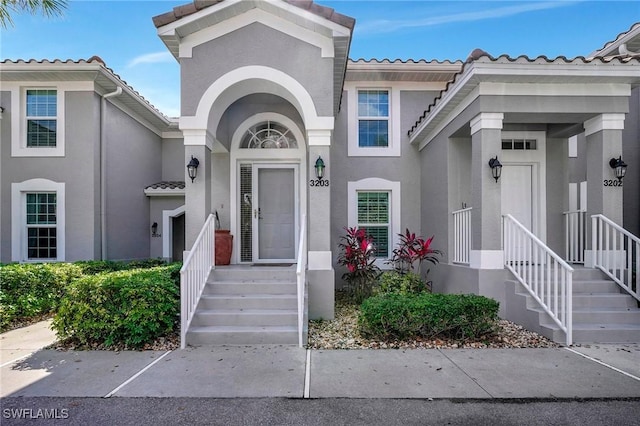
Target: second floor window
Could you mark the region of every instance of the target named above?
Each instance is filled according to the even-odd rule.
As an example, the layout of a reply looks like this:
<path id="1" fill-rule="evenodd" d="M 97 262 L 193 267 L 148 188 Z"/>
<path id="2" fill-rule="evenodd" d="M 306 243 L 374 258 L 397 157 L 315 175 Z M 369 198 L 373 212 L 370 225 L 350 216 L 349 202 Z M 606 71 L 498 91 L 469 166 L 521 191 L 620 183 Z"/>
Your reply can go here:
<path id="1" fill-rule="evenodd" d="M 366 89 L 368 90 L 358 90 L 358 147 L 389 147 L 389 90 Z"/>
<path id="2" fill-rule="evenodd" d="M 27 129 L 26 136 L 27 140 L 26 147 L 57 147 L 57 91 L 50 89 L 28 89 L 26 92 L 26 119 Z"/>

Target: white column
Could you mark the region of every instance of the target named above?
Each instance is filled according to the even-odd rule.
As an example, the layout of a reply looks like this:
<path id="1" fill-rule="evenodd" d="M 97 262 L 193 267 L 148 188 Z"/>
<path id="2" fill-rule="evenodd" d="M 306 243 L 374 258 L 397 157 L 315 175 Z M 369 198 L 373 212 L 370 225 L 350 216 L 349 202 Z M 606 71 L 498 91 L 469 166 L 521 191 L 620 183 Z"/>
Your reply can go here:
<path id="1" fill-rule="evenodd" d="M 204 129 L 182 129 L 184 134 L 185 156 L 184 164 L 185 182 L 185 224 L 186 228 L 185 243 L 185 249 L 190 250 L 211 211 L 211 162 L 212 136 Z M 197 172 L 197 176 L 192 183 L 188 175 L 186 166 L 190 161 L 192 156 L 198 159 L 199 165 Z"/>

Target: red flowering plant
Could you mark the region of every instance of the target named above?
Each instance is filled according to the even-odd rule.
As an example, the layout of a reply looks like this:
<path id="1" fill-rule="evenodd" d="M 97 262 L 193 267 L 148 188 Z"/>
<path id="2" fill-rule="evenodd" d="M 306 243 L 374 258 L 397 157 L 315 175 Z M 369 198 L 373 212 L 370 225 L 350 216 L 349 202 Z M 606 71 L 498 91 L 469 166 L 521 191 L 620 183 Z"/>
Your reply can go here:
<path id="1" fill-rule="evenodd" d="M 347 272 L 343 274 L 342 279 L 346 281 L 348 285 L 348 290 L 356 302 L 360 303 L 372 294 L 372 290 L 380 271 L 377 265 L 375 265 L 375 247 L 373 243 L 373 239 L 367 235 L 364 229 L 353 227 L 351 228 L 345 227 L 346 235 L 341 236 L 341 241 L 339 245 L 341 252 L 338 258 L 338 264 L 347 268 Z"/>
<path id="2" fill-rule="evenodd" d="M 393 256 L 389 263 L 393 264 L 396 271 L 403 274 L 416 272 L 420 277 L 422 264 L 425 261 L 436 265 L 439 261 L 438 257 L 442 255 L 442 251 L 432 249 L 431 246 L 434 236 L 426 239 L 415 234 L 406 229 L 405 234 L 398 234 L 400 238 L 400 242 L 397 248 L 393 250 Z M 417 261 L 417 270 L 415 270 L 415 265 Z"/>

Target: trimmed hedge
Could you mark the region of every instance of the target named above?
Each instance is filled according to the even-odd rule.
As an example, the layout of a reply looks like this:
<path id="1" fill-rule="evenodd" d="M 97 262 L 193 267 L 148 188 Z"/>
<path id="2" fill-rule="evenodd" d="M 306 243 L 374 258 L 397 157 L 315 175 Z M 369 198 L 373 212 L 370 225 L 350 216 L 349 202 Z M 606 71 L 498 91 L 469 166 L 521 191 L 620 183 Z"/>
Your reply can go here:
<path id="1" fill-rule="evenodd" d="M 144 269 L 125 270 L 82 277 L 70 284 L 54 318 L 52 327 L 60 339 L 70 339 L 82 345 L 102 345 L 106 347 L 124 345 L 129 348 L 139 348 L 159 337 L 172 331 L 178 320 L 179 308 L 179 287 L 176 283 L 176 279 L 179 275 L 180 264 L 172 264 L 167 266 Z"/>
<path id="2" fill-rule="evenodd" d="M 375 294 L 399 294 L 406 295 L 430 292 L 430 288 L 421 278 L 418 274 L 411 272 L 405 273 L 403 274 L 396 271 L 386 271 L 381 274 L 378 279 L 379 284 L 375 289 Z"/>
<path id="3" fill-rule="evenodd" d="M 360 308 L 359 326 L 363 335 L 382 340 L 404 339 L 421 337 L 426 338 L 433 338 L 438 336 L 463 340 L 477 338 L 492 331 L 498 318 L 499 303 L 492 299 L 475 295 L 437 294 L 426 293 L 416 294 L 403 294 L 394 293 L 371 297 L 364 301 Z"/>
<path id="4" fill-rule="evenodd" d="M 74 280 L 82 276 L 82 269 L 77 265 L 66 263 L 51 263 L 49 264 L 9 264 L 0 266 L 0 330 L 4 330 L 15 320 L 46 314 L 55 310 L 64 294 L 66 287 Z"/>
<path id="5" fill-rule="evenodd" d="M 163 259 L 145 259 L 143 260 L 138 260 L 125 262 L 125 261 L 96 260 L 84 261 L 76 261 L 74 264 L 79 266 L 82 270 L 83 275 L 91 275 L 104 272 L 112 272 L 124 270 L 139 269 L 149 268 L 159 266 L 163 266 L 167 264 Z"/>

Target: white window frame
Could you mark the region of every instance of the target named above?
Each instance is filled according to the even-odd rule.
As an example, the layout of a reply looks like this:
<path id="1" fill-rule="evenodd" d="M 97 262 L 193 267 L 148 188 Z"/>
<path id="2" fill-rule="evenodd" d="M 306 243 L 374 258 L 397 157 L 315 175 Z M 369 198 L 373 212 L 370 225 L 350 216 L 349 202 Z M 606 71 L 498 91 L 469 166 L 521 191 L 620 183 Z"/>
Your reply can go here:
<path id="1" fill-rule="evenodd" d="M 65 183 L 60 183 L 45 179 L 38 178 L 11 184 L 11 199 L 12 237 L 11 241 L 12 253 L 11 261 L 30 263 L 46 261 L 65 261 Z M 27 220 L 26 193 L 45 192 L 56 193 L 56 199 L 57 221 L 56 225 L 57 253 L 57 257 L 53 259 L 29 259 L 27 251 Z"/>
<path id="2" fill-rule="evenodd" d="M 390 200 L 389 212 L 390 216 L 389 221 L 390 225 L 389 246 L 389 258 L 376 258 L 375 263 L 380 269 L 392 269 L 394 266 L 386 263 L 392 256 L 393 251 L 399 243 L 399 235 L 401 231 L 401 183 L 397 181 L 391 181 L 379 178 L 366 178 L 361 180 L 348 182 L 348 227 L 358 227 L 357 204 L 357 192 L 390 192 L 389 202 Z"/>
<path id="3" fill-rule="evenodd" d="M 65 131 L 65 105 L 66 93 L 70 91 L 87 91 L 94 92 L 94 83 L 90 82 L 60 82 L 54 83 L 32 82 L 2 82 L 3 89 L 11 92 L 11 157 L 64 157 L 66 144 Z M 27 90 L 57 90 L 57 113 L 56 147 L 27 147 L 27 130 L 26 97 Z"/>
<path id="4" fill-rule="evenodd" d="M 59 121 L 58 112 L 58 91 L 56 88 L 42 87 L 36 88 L 24 88 L 24 94 L 25 112 L 24 116 L 25 136 L 25 147 L 30 149 L 37 148 L 55 149 L 58 145 L 58 125 Z M 56 114 L 51 116 L 47 115 L 43 116 L 34 115 L 30 116 L 27 111 L 28 99 L 28 91 L 55 91 L 56 101 Z M 55 146 L 28 146 L 29 134 L 29 120 L 38 121 L 46 120 L 49 121 L 55 121 L 56 125 L 56 129 Z"/>
<path id="5" fill-rule="evenodd" d="M 377 157 L 398 157 L 401 155 L 400 114 L 400 88 L 387 85 L 381 85 L 354 82 L 344 85 L 347 92 L 348 128 L 348 156 Z M 359 134 L 358 130 L 360 117 L 358 111 L 358 92 L 365 90 L 384 90 L 388 91 L 389 100 L 388 131 L 388 147 L 359 147 Z"/>

